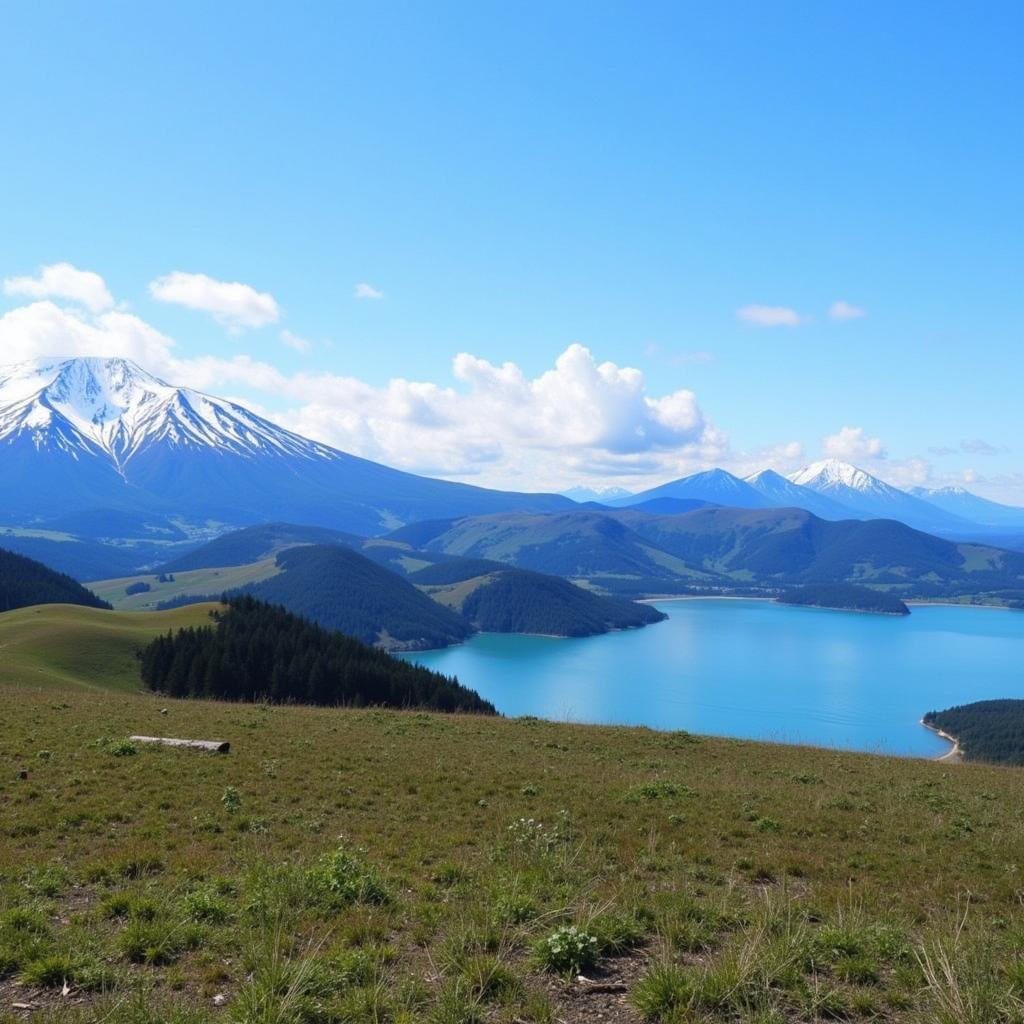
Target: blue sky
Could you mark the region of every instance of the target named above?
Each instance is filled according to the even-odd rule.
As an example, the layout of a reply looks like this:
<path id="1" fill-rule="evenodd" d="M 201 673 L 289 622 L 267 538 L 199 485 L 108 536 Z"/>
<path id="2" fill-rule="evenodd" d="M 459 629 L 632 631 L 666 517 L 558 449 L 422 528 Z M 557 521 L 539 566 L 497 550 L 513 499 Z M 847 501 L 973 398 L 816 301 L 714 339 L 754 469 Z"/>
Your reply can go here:
<path id="1" fill-rule="evenodd" d="M 188 382 L 246 400 L 297 429 L 394 465 L 501 485 L 648 484 L 716 462 L 741 472 L 769 463 L 785 469 L 833 452 L 899 483 L 969 481 L 976 492 L 1024 504 L 1021 302 L 1024 224 L 1024 76 L 1019 58 L 1024 12 L 1020 4 L 659 3 L 93 4 L 43 2 L 5 10 L 0 80 L 7 101 L 0 172 L 0 278 L 17 283 L 0 296 L 0 344 L 12 358 L 49 346 L 122 350 Z M 40 268 L 62 263 L 100 275 L 111 298 L 91 306 L 45 285 Z M 272 300 L 275 316 L 190 277 L 174 290 L 152 285 L 175 271 L 243 285 Z"/>

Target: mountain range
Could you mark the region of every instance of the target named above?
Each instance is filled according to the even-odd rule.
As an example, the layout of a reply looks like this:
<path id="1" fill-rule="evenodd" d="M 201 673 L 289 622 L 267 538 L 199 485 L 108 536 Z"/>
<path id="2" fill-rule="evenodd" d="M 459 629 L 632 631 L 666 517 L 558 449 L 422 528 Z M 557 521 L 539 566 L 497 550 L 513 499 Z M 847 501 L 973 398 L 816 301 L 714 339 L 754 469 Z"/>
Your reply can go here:
<path id="1" fill-rule="evenodd" d="M 83 580 L 116 577 L 172 561 L 219 534 L 247 525 L 283 520 L 369 538 L 433 522 L 503 515 L 581 515 L 606 509 L 638 509 L 655 516 L 685 515 L 710 506 L 750 510 L 801 509 L 827 521 L 890 519 L 948 539 L 986 541 L 1012 548 L 1024 543 L 1024 511 L 989 501 L 958 488 L 904 492 L 849 464 L 833 460 L 815 463 L 787 477 L 767 469 L 742 479 L 722 469 L 711 469 L 632 495 L 617 489 L 570 491 L 582 504 L 565 495 L 498 491 L 405 473 L 337 450 L 295 434 L 237 404 L 159 380 L 127 359 L 56 358 L 36 360 L 0 369 L 0 479 L 4 480 L 5 505 L 0 513 L 0 544 Z M 615 522 L 606 518 L 599 527 L 582 518 L 580 531 L 615 529 Z"/>
<path id="2" fill-rule="evenodd" d="M 989 594 L 1002 601 L 1024 597 L 1024 554 L 982 544 L 954 542 L 925 533 L 889 519 L 827 521 L 801 509 L 748 509 L 711 506 L 680 514 L 656 515 L 633 509 L 546 514 L 512 513 L 409 526 L 388 536 L 394 542 L 414 542 L 428 553 L 499 561 L 525 569 L 561 575 L 583 585 L 620 596 L 777 590 L 809 584 L 845 583 L 878 587 L 902 597 L 942 597 Z"/>

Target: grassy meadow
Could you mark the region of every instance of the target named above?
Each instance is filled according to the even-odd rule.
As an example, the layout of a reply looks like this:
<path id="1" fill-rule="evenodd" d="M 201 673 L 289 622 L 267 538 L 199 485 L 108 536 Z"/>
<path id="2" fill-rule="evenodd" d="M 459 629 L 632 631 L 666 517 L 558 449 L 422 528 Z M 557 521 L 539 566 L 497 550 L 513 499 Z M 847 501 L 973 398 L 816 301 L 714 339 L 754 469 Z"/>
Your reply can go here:
<path id="1" fill-rule="evenodd" d="M 1024 1020 L 1024 779 L 1019 770 L 908 760 L 627 729 L 419 713 L 175 702 L 133 691 L 125 665 L 105 666 L 102 650 L 127 651 L 122 632 L 143 636 L 146 616 L 81 611 L 108 625 L 91 647 L 66 629 L 59 609 L 33 609 L 0 618 L 0 1020 L 175 1024 L 212 1021 L 258 1024 L 555 1022 L 725 1022 L 904 1021 L 922 1024 L 997 1024 Z M 227 756 L 129 743 L 135 733 L 231 741 Z M 11 671 L 20 636 L 34 673 Z M 64 661 L 80 650 L 77 675 Z M 49 648 L 51 673 L 37 659 Z"/>
<path id="2" fill-rule="evenodd" d="M 158 604 L 185 595 L 219 595 L 227 591 L 271 578 L 279 573 L 275 558 L 271 557 L 247 565 L 191 570 L 172 574 L 174 579 L 160 580 L 157 574 L 142 574 L 121 578 L 89 582 L 88 588 L 119 611 L 152 611 Z M 126 590 L 131 584 L 146 582 L 152 589 L 141 593 L 127 594 Z"/>

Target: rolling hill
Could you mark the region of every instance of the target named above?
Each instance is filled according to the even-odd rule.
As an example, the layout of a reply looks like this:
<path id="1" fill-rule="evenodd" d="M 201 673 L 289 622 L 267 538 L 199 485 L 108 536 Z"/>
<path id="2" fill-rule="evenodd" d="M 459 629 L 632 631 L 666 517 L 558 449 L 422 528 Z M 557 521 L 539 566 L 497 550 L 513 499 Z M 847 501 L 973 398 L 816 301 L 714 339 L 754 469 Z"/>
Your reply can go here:
<path id="1" fill-rule="evenodd" d="M 266 523 L 229 532 L 180 557 L 160 565 L 158 572 L 175 574 L 192 570 L 241 566 L 272 558 L 282 551 L 295 546 L 315 544 L 338 544 L 351 547 L 360 547 L 364 538 L 323 527 L 305 526 L 288 523 Z"/>
<path id="2" fill-rule="evenodd" d="M 901 596 L 950 596 L 1020 588 L 1024 577 L 1024 558 L 1018 553 L 978 544 L 960 544 L 914 530 L 900 523 L 886 520 L 826 521 L 800 509 L 744 509 L 713 507 L 673 516 L 654 516 L 632 510 L 539 516 L 517 515 L 476 517 L 435 526 L 425 545 L 428 551 L 485 559 L 582 580 L 617 594 L 666 593 L 668 586 L 714 590 L 743 587 L 775 588 L 812 583 L 851 583 L 891 588 Z"/>
<path id="3" fill-rule="evenodd" d="M 473 559 L 456 559 L 414 572 L 409 579 L 436 600 L 458 612 L 481 631 L 566 636 L 589 636 L 617 629 L 636 628 L 663 620 L 666 615 L 649 606 L 598 595 L 559 577 L 511 568 L 498 562 Z"/>
<path id="4" fill-rule="evenodd" d="M 201 625 L 207 622 L 214 605 L 195 605 L 169 612 L 126 613 L 79 606 L 54 604 L 24 608 L 0 614 L 0 685 L 85 688 L 136 692 L 142 687 L 137 652 L 155 637 L 183 627 Z"/>
<path id="5" fill-rule="evenodd" d="M 444 646 L 466 639 L 474 631 L 469 623 L 458 614 L 429 598 L 404 578 L 350 549 L 332 545 L 314 545 L 290 548 L 276 556 L 280 572 L 269 579 L 244 587 L 245 592 L 264 601 L 283 606 L 293 613 L 327 628 L 338 630 L 363 641 L 393 649 L 417 649 Z"/>
<path id="6" fill-rule="evenodd" d="M 0 613 L 27 606 L 45 604 L 72 604 L 100 608 L 110 607 L 103 600 L 68 576 L 56 572 L 41 563 L 0 548 Z"/>

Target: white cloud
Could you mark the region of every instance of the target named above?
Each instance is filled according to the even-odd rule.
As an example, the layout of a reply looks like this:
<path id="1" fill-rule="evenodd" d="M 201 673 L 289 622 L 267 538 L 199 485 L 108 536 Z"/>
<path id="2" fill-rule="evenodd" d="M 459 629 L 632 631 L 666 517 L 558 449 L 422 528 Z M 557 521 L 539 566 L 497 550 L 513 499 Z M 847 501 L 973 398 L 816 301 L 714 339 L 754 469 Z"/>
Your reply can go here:
<path id="1" fill-rule="evenodd" d="M 311 348 L 311 343 L 306 339 L 287 329 L 283 329 L 280 333 L 280 339 L 284 345 L 300 353 L 308 353 Z"/>
<path id="2" fill-rule="evenodd" d="M 887 455 L 886 448 L 880 438 L 867 436 L 863 428 L 844 426 L 835 434 L 822 438 L 822 451 L 828 457 L 851 461 L 877 459 L 885 459 Z"/>
<path id="3" fill-rule="evenodd" d="M 837 300 L 828 308 L 828 316 L 834 320 L 845 321 L 859 319 L 866 316 L 866 311 L 843 300 Z"/>
<path id="4" fill-rule="evenodd" d="M 365 282 L 361 282 L 356 284 L 354 291 L 354 298 L 362 300 L 378 300 L 384 298 L 384 292 Z"/>
<path id="5" fill-rule="evenodd" d="M 95 272 L 80 270 L 66 261 L 41 267 L 37 277 L 25 276 L 7 278 L 3 282 L 4 294 L 37 298 L 56 298 L 68 300 L 80 304 L 95 314 L 113 306 L 114 301 L 102 277 Z"/>
<path id="6" fill-rule="evenodd" d="M 742 307 L 736 313 L 738 319 L 750 325 L 760 327 L 796 327 L 808 321 L 807 317 L 788 307 L 760 305 L 755 304 Z"/>
<path id="7" fill-rule="evenodd" d="M 76 310 L 63 308 L 47 300 L 10 310 L 0 318 L 0 351 L 5 364 L 47 356 L 126 356 L 159 373 L 173 365 L 171 354 L 173 341 L 133 314 L 113 310 L 92 316 Z"/>
<path id="8" fill-rule="evenodd" d="M 283 418 L 290 428 L 360 455 L 409 469 L 470 478 L 486 474 L 488 484 L 536 489 L 563 485 L 592 471 L 630 476 L 644 474 L 659 478 L 686 471 L 727 452 L 727 439 L 707 422 L 693 393 L 684 389 L 662 395 L 650 395 L 642 372 L 608 362 L 598 363 L 587 348 L 573 344 L 560 355 L 552 368 L 531 379 L 513 362 L 497 365 L 465 352 L 452 360 L 456 387 L 398 379 L 376 388 L 356 379 L 329 375 L 299 374 L 285 380 L 277 391 L 297 403 Z"/>
<path id="9" fill-rule="evenodd" d="M 264 326 L 277 322 L 280 317 L 279 305 L 271 294 L 257 291 L 250 286 L 239 282 L 218 281 L 204 274 L 193 274 L 176 271 L 150 282 L 149 293 L 158 301 L 176 304 L 209 313 L 220 323 L 233 331 Z"/>

